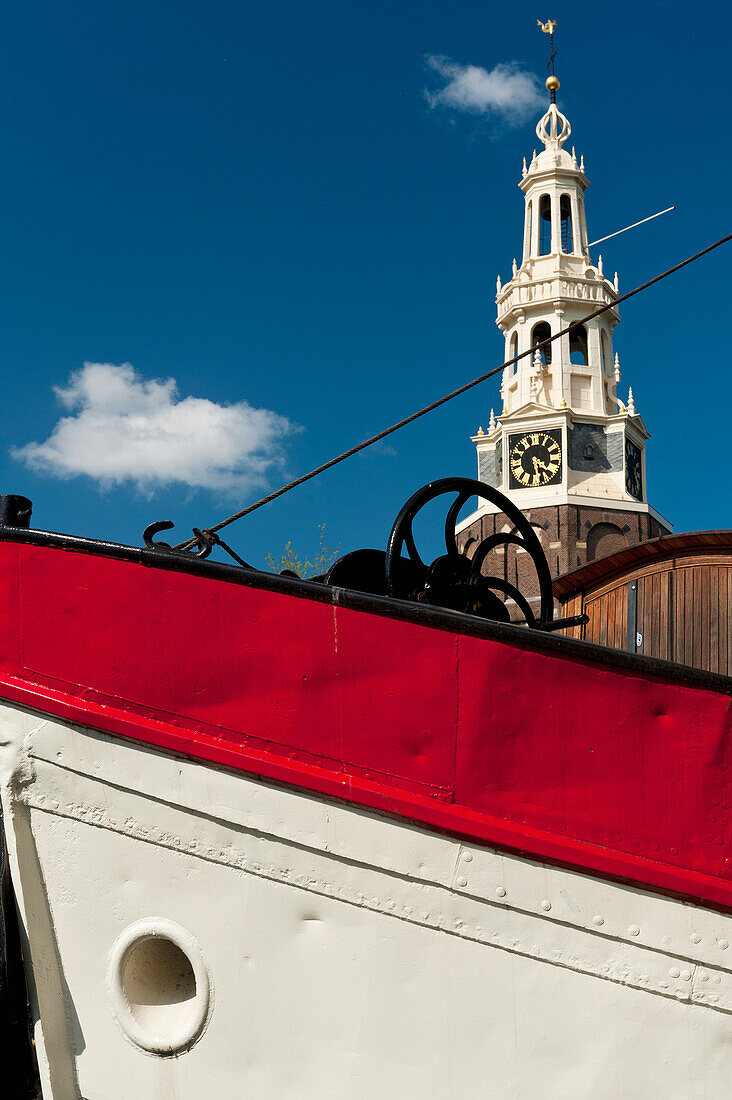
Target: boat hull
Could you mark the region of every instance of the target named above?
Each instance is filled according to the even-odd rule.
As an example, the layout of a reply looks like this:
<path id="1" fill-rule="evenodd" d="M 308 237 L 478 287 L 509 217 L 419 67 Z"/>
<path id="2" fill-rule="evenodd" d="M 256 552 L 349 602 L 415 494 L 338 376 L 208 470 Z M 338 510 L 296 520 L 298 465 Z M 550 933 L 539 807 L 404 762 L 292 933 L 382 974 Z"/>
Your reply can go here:
<path id="1" fill-rule="evenodd" d="M 6 532 L 0 540 L 0 749 L 3 820 L 23 934 L 44 1100 L 225 1096 L 284 1097 L 584 1097 L 725 1095 L 732 1031 L 731 684 L 724 678 L 466 615 L 164 554 L 32 532 Z"/>
<path id="2" fill-rule="evenodd" d="M 36 1033 L 46 1098 L 110 1100 L 125 1096 L 198 1100 L 204 1095 L 273 1097 L 478 1096 L 533 1098 L 710 1097 L 728 1093 L 732 1030 L 732 918 L 725 914 L 448 836 L 402 820 L 194 760 L 7 704 L 0 709 L 3 811 L 19 908 L 30 948 Z M 142 980 L 129 960 L 140 944 L 146 950 Z"/>

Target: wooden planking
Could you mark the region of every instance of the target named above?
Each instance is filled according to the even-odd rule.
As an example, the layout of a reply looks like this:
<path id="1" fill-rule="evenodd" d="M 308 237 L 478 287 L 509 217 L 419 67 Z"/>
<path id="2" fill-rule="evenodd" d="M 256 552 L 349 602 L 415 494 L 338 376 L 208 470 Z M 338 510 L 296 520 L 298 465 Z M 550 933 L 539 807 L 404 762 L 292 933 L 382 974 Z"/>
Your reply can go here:
<path id="1" fill-rule="evenodd" d="M 597 643 L 597 617 L 599 601 L 589 601 L 584 608 L 589 617 L 589 621 L 586 627 L 586 639 L 593 642 Z"/>
<path id="2" fill-rule="evenodd" d="M 667 570 L 645 576 L 639 583 L 642 589 L 641 609 L 639 630 L 643 635 L 642 652 L 671 660 L 672 648 L 670 641 L 671 605 L 671 573 Z"/>
<path id="3" fill-rule="evenodd" d="M 685 571 L 677 571 L 673 577 L 673 587 L 674 591 L 673 602 L 673 659 L 684 664 L 684 611 L 686 604 L 685 581 Z"/>
<path id="4" fill-rule="evenodd" d="M 641 636 L 643 640 L 637 648 L 638 651 L 647 654 L 652 652 L 651 638 L 652 630 L 651 612 L 653 579 L 651 574 L 637 579 L 638 588 L 636 630 Z"/>
<path id="5" fill-rule="evenodd" d="M 709 553 L 693 555 L 685 553 L 674 559 L 638 564 L 636 570 L 572 596 L 563 607 L 563 614 L 579 614 L 583 609 L 590 618 L 583 635 L 590 642 L 624 650 L 627 643 L 627 599 L 629 581 L 637 582 L 637 630 L 644 638 L 638 650 L 645 654 L 729 675 L 732 671 L 732 558 L 725 546 L 716 557 Z"/>
<path id="6" fill-rule="evenodd" d="M 598 617 L 597 628 L 598 632 L 597 637 L 598 644 L 603 645 L 608 645 L 607 638 L 608 603 L 607 598 L 602 598 L 598 603 Z"/>
<path id="7" fill-rule="evenodd" d="M 614 648 L 625 649 L 627 629 L 627 584 L 616 587 L 585 603 L 584 610 L 588 615 L 590 620 L 585 629 L 586 640 Z"/>
<path id="8" fill-rule="evenodd" d="M 560 610 L 557 617 L 570 617 L 577 616 L 583 613 L 584 609 L 584 600 L 582 594 L 580 593 L 571 597 Z M 581 626 L 576 626 L 565 628 L 562 633 L 568 636 L 582 639 L 585 638 L 585 628 Z"/>
<path id="9" fill-rule="evenodd" d="M 694 570 L 684 569 L 685 581 L 685 601 L 681 611 L 684 630 L 683 643 L 684 647 L 683 656 L 684 663 L 692 664 L 694 651 L 694 635 L 695 631 L 694 614 L 689 613 L 692 608 L 698 608 L 698 603 L 695 602 L 698 591 L 698 583 L 694 585 Z"/>
<path id="10" fill-rule="evenodd" d="M 626 648 L 627 640 L 627 585 L 620 587 L 616 587 L 610 595 L 610 598 L 613 605 L 613 619 L 615 626 L 614 638 L 611 643 L 615 648 L 622 649 Z"/>
<path id="11" fill-rule="evenodd" d="M 695 582 L 695 595 L 698 599 L 694 606 L 694 614 L 690 617 L 695 627 L 695 647 L 698 653 L 699 667 L 709 669 L 709 582 L 710 570 L 708 567 L 693 570 Z"/>
<path id="12" fill-rule="evenodd" d="M 720 587 L 721 591 L 726 591 L 726 599 L 722 601 L 723 610 L 720 614 L 720 638 L 722 645 L 722 659 L 724 663 L 724 668 L 720 667 L 720 672 L 724 672 L 728 675 L 732 675 L 732 569 L 727 569 L 726 574 L 726 579 L 721 579 Z"/>
<path id="13" fill-rule="evenodd" d="M 720 571 L 718 567 L 708 569 L 709 577 L 709 600 L 708 629 L 709 663 L 707 667 L 716 673 L 719 669 L 719 575 Z"/>
<path id="14" fill-rule="evenodd" d="M 664 659 L 673 659 L 671 623 L 672 596 L 671 592 L 672 582 L 672 574 L 666 571 L 658 575 L 660 589 L 659 598 L 660 607 L 665 609 L 665 614 L 661 618 L 659 628 L 659 647 L 658 656 Z"/>
<path id="15" fill-rule="evenodd" d="M 589 616 L 589 621 L 585 628 L 585 638 L 589 641 L 596 642 L 596 629 L 597 601 L 591 601 L 585 604 L 584 611 Z"/>

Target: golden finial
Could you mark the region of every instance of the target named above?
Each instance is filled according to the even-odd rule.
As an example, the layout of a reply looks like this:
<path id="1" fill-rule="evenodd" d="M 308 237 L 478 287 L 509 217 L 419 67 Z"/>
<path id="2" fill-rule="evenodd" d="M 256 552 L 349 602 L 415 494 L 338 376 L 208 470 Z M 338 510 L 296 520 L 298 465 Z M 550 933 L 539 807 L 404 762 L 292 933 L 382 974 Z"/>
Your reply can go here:
<path id="1" fill-rule="evenodd" d="M 541 20 L 537 20 L 537 25 L 540 26 L 543 32 L 548 34 L 553 35 L 555 27 L 557 26 L 557 21 L 553 20 L 548 20 L 545 24 Z"/>

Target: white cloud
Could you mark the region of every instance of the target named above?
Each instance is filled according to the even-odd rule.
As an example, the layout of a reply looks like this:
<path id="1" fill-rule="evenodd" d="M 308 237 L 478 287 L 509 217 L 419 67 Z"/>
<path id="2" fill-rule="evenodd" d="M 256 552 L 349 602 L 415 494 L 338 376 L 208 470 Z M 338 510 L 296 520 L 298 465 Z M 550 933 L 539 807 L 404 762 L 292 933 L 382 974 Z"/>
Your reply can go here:
<path id="1" fill-rule="evenodd" d="M 11 449 L 11 455 L 35 469 L 63 478 L 86 474 L 104 486 L 130 481 L 144 492 L 175 482 L 189 487 L 240 491 L 265 482 L 270 471 L 283 463 L 281 440 L 299 428 L 271 410 L 254 408 L 243 400 L 227 406 L 194 396 L 179 397 L 175 379 L 145 379 L 130 364 L 86 363 L 81 370 L 72 373 L 66 387 L 53 387 L 59 402 L 70 414 L 62 417 L 44 442 L 33 442 Z"/>
<path id="2" fill-rule="evenodd" d="M 475 114 L 498 116 L 510 125 L 517 125 L 523 122 L 545 103 L 539 81 L 534 74 L 522 70 L 519 64 L 514 62 L 497 65 L 490 71 L 478 66 L 460 64 L 442 56 L 427 56 L 426 64 L 444 80 L 443 86 L 436 91 L 425 90 L 425 97 L 432 108 L 444 107 Z"/>

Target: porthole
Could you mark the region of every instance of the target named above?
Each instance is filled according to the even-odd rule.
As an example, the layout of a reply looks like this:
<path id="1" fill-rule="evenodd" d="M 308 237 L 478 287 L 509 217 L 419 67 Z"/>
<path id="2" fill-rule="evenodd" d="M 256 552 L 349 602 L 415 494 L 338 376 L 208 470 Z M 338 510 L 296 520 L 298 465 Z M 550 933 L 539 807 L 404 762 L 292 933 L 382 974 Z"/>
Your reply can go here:
<path id="1" fill-rule="evenodd" d="M 200 1036 L 208 1020 L 211 1002 L 210 978 L 197 943 L 192 935 L 174 922 L 160 918 L 136 922 L 119 935 L 111 951 L 107 974 L 109 995 L 113 1014 L 126 1037 L 141 1049 L 160 1055 L 173 1054 L 189 1048 Z"/>

